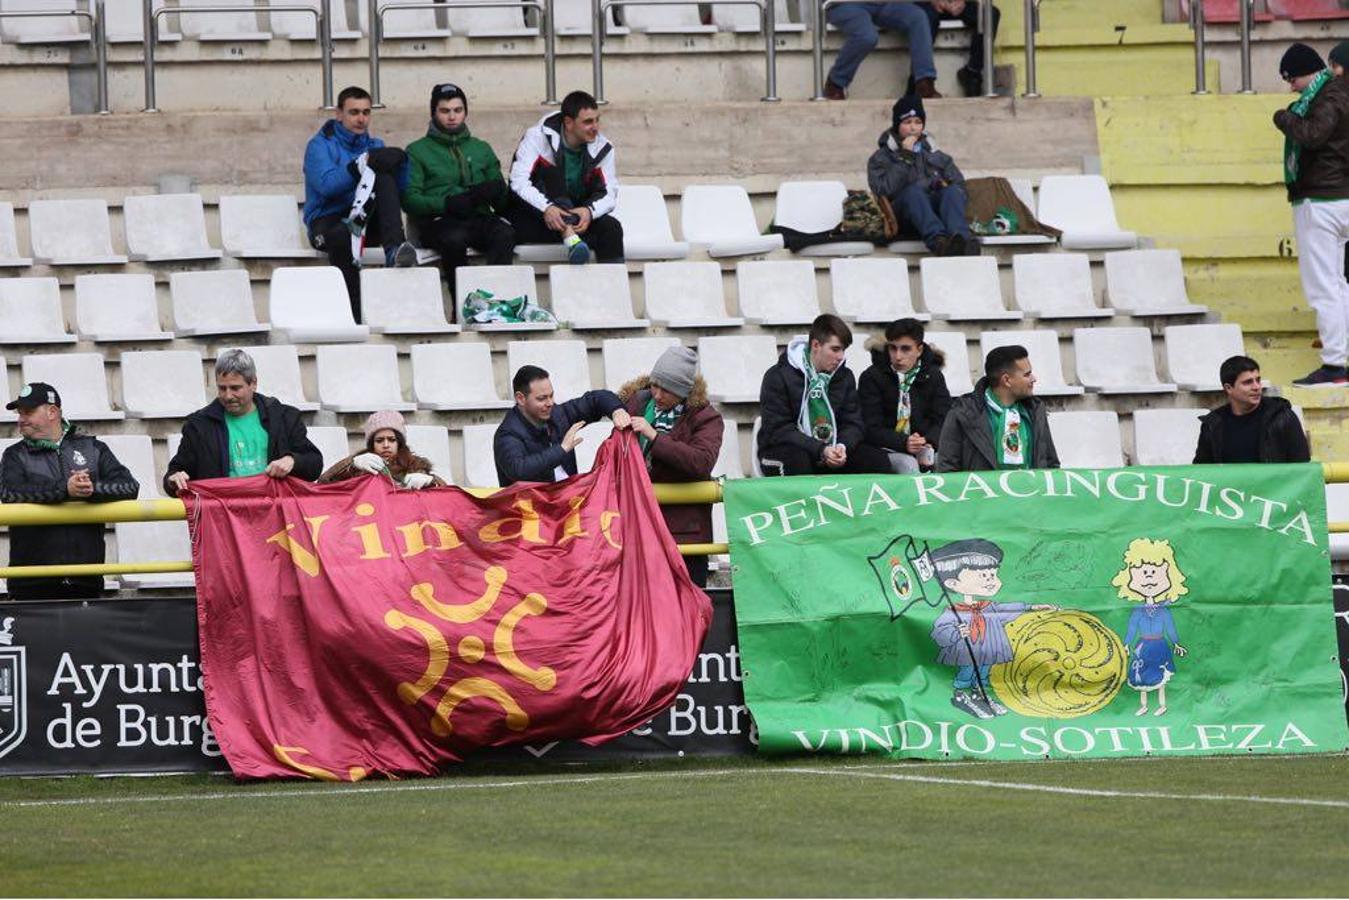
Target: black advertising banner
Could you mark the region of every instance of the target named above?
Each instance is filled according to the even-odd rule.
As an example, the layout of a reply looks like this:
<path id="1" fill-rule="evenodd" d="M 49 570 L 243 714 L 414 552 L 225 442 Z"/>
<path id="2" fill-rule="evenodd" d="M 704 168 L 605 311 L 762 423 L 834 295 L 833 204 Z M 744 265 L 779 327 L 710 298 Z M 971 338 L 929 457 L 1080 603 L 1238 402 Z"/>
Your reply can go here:
<path id="1" fill-rule="evenodd" d="M 0 603 L 0 775 L 94 773 L 144 773 L 228 770 L 206 721 L 198 653 L 194 598 L 159 598 L 140 600 Z M 712 590 L 714 620 L 687 683 L 672 706 L 639 729 L 597 748 L 570 742 L 523 746 L 493 753 L 497 756 L 575 760 L 688 755 L 723 755 L 753 752 L 756 735 L 744 705 L 731 592 Z"/>
<path id="2" fill-rule="evenodd" d="M 1341 671 L 1341 683 L 1346 706 L 1346 714 L 1349 715 L 1349 574 L 1335 574 L 1333 581 L 1334 588 L 1333 593 L 1335 624 L 1338 645 L 1338 659 Z"/>

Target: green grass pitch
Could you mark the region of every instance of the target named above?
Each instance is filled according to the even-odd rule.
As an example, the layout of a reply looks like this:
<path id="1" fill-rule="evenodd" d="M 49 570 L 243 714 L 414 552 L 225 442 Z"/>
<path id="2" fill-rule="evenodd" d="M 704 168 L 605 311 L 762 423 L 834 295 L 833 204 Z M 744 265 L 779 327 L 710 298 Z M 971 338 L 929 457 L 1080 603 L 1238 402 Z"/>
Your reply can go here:
<path id="1" fill-rule="evenodd" d="M 1147 896 L 1344 895 L 1349 814 L 1349 756 L 1331 756 L 961 764 L 813 757 L 688 760 L 622 765 L 467 765 L 440 778 L 350 785 L 307 783 L 238 783 L 223 777 L 8 779 L 0 782 L 0 896 L 624 895 L 761 896 Z"/>

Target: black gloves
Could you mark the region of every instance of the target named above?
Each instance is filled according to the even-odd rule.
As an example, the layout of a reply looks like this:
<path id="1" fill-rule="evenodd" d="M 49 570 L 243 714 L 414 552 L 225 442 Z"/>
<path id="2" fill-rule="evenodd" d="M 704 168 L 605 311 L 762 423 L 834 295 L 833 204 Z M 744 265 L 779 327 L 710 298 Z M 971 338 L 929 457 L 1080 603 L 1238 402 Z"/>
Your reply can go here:
<path id="1" fill-rule="evenodd" d="M 458 218 L 463 218 L 472 214 L 475 203 L 473 190 L 446 197 L 444 207 L 446 215 Z"/>
<path id="2" fill-rule="evenodd" d="M 406 158 L 404 151 L 395 147 L 383 147 L 375 150 L 369 151 L 367 159 L 369 167 L 379 174 L 395 174 Z"/>
<path id="3" fill-rule="evenodd" d="M 477 207 L 492 203 L 504 188 L 504 182 L 499 179 L 473 185 L 461 193 L 447 197 L 444 206 L 446 215 L 456 217 L 466 217 L 474 213 Z"/>

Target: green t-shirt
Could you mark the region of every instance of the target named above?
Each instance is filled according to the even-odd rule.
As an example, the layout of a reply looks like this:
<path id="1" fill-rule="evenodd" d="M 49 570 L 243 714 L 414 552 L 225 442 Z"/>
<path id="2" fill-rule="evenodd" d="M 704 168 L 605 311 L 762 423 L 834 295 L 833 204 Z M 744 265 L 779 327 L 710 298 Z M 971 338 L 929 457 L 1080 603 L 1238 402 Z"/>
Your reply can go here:
<path id="1" fill-rule="evenodd" d="M 568 194 L 573 203 L 579 203 L 585 193 L 582 182 L 584 167 L 584 149 L 572 149 L 563 143 L 562 150 L 565 182 Z"/>
<path id="2" fill-rule="evenodd" d="M 244 477 L 262 473 L 268 465 L 268 434 L 261 424 L 256 406 L 251 412 L 241 416 L 225 415 L 228 435 L 229 477 Z"/>

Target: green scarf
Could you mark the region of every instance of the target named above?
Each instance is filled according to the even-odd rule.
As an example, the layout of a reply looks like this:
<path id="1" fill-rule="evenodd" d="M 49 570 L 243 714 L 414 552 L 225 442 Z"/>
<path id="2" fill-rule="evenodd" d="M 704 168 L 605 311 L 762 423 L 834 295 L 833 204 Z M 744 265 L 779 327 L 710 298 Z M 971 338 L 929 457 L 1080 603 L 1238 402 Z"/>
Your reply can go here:
<path id="1" fill-rule="evenodd" d="M 1031 468 L 1033 438 L 1028 413 L 1019 401 L 1004 407 L 991 390 L 986 390 L 985 397 L 998 467 L 1002 469 L 1018 469 Z"/>
<path id="2" fill-rule="evenodd" d="M 64 438 L 72 429 L 73 425 L 66 420 L 62 419 L 62 437 L 55 441 L 44 439 L 37 439 L 23 438 L 24 443 L 31 448 L 58 451 L 61 443 Z"/>
<path id="3" fill-rule="evenodd" d="M 663 411 L 658 408 L 653 397 L 648 401 L 643 414 L 644 419 L 651 424 L 657 433 L 662 434 L 670 432 L 684 411 L 684 405 L 680 403 L 667 410 Z M 639 445 L 644 453 L 649 453 L 649 448 L 652 441 L 643 435 L 638 435 Z"/>
<path id="4" fill-rule="evenodd" d="M 803 355 L 805 383 L 802 406 L 798 426 L 802 433 L 821 441 L 828 445 L 834 444 L 836 439 L 835 417 L 829 398 L 828 392 L 833 372 L 816 372 L 810 358 L 810 352 L 808 347 Z"/>
<path id="5" fill-rule="evenodd" d="M 1319 92 L 1333 77 L 1329 70 L 1322 70 L 1288 107 L 1289 111 L 1300 118 L 1305 118 L 1311 104 Z M 1298 178 L 1302 147 L 1285 134 L 1284 151 L 1284 183 L 1290 187 Z"/>
<path id="6" fill-rule="evenodd" d="M 917 363 L 906 373 L 896 373 L 898 385 L 898 399 L 895 429 L 896 433 L 905 434 L 910 433 L 911 417 L 911 389 L 921 368 L 921 363 Z"/>

